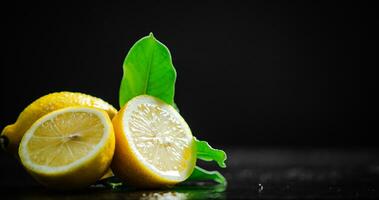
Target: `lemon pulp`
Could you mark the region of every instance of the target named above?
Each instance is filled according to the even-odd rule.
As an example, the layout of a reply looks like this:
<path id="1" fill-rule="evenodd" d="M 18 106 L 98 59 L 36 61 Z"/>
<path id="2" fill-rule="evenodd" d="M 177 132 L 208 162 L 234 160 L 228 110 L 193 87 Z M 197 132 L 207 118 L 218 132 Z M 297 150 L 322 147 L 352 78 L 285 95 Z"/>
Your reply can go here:
<path id="1" fill-rule="evenodd" d="M 132 112 L 128 125 L 131 137 L 139 154 L 141 154 L 143 158 L 149 165 L 149 167 L 163 175 L 174 177 L 179 175 L 185 169 L 187 160 L 185 158 L 189 152 L 185 151 L 190 147 L 191 140 L 191 136 L 186 133 L 182 123 L 161 106 L 149 103 L 141 103 Z"/>
<path id="2" fill-rule="evenodd" d="M 94 149 L 94 148 L 100 141 L 104 131 L 104 127 L 99 118 L 92 113 L 80 112 L 69 112 L 67 113 L 63 113 L 43 123 L 35 130 L 34 134 L 30 139 L 27 145 L 27 147 L 31 161 L 37 165 L 54 167 L 67 165 L 85 156 Z"/>

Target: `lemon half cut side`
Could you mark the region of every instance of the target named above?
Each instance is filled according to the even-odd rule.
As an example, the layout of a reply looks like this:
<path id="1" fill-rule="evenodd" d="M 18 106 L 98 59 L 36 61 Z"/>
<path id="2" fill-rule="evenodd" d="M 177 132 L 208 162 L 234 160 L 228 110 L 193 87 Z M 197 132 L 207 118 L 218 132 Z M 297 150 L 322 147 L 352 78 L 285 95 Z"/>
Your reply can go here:
<path id="1" fill-rule="evenodd" d="M 181 116 L 173 107 L 154 97 L 146 95 L 141 95 L 130 100 L 113 119 L 113 124 L 115 129 L 116 141 L 116 145 L 115 156 L 112 162 L 112 168 L 113 172 L 127 183 L 139 187 L 148 187 L 152 188 L 170 186 L 183 181 L 188 178 L 194 168 L 196 160 L 196 152 L 193 137 L 190 128 Z"/>
<path id="2" fill-rule="evenodd" d="M 7 151 L 13 154 L 17 155 L 19 144 L 22 138 L 25 133 L 32 125 L 36 121 L 43 116 L 53 111 L 64 108 L 68 107 L 77 106 L 84 106 L 96 108 L 101 109 L 107 112 L 111 119 L 118 111 L 111 105 L 103 100 L 102 99 L 85 94 L 76 92 L 69 92 L 65 91 L 63 92 L 57 92 L 48 94 L 39 98 L 26 107 L 19 115 L 16 122 L 7 126 L 2 130 L 0 138 L 0 146 Z"/>
<path id="3" fill-rule="evenodd" d="M 50 113 L 37 120 L 25 134 L 21 141 L 19 149 L 19 153 L 22 164 L 33 177 L 45 186 L 58 189 L 70 189 L 86 187 L 99 179 L 106 171 L 109 167 L 114 153 L 115 141 L 113 127 L 110 118 L 106 112 L 95 108 L 83 107 L 68 107 Z"/>

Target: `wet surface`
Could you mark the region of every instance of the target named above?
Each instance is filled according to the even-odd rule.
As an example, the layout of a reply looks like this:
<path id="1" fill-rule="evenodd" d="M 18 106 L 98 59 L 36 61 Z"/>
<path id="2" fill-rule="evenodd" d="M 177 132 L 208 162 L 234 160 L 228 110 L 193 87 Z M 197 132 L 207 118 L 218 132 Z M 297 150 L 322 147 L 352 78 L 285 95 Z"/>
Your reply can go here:
<path id="1" fill-rule="evenodd" d="M 210 183 L 190 183 L 178 186 L 172 189 L 162 190 L 138 190 L 130 188 L 121 188 L 114 190 L 98 186 L 94 186 L 85 190 L 73 192 L 56 192 L 47 190 L 35 183 L 21 168 L 14 167 L 15 162 L 1 166 L 1 199 L 63 199 L 67 200 L 72 199 L 295 199 L 299 198 L 322 199 L 370 198 L 379 199 L 379 152 L 375 150 L 335 150 L 330 149 L 306 150 L 291 150 L 269 149 L 252 150 L 234 149 L 229 151 L 228 169 L 221 170 L 228 180 L 227 186 Z M 216 168 L 213 164 L 199 163 L 205 168 Z M 2 153 L 2 158 L 11 159 Z"/>

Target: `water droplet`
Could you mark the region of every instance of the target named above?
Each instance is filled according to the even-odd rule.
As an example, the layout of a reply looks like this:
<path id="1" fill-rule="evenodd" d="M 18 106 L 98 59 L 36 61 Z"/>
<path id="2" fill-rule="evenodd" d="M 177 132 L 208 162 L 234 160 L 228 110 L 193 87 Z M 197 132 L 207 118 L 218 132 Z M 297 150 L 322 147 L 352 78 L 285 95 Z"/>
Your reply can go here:
<path id="1" fill-rule="evenodd" d="M 262 192 L 264 188 L 263 185 L 259 183 L 257 189 L 260 194 Z"/>

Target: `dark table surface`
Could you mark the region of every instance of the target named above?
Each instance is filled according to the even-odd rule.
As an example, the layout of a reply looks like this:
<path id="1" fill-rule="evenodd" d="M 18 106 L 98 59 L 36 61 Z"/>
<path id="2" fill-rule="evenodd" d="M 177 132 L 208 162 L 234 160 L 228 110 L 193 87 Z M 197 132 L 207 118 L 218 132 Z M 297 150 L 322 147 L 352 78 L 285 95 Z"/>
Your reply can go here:
<path id="1" fill-rule="evenodd" d="M 128 188 L 114 190 L 98 186 L 75 192 L 60 192 L 50 191 L 42 187 L 33 181 L 11 156 L 1 153 L 1 183 L 0 187 L 1 199 L 52 199 L 56 200 L 63 199 L 67 200 L 74 199 L 295 199 L 299 198 L 320 199 L 327 199 L 366 198 L 379 199 L 379 151 L 357 149 L 353 150 L 333 149 L 299 149 L 295 150 L 283 149 L 228 149 L 228 168 L 221 170 L 228 180 L 228 186 L 219 185 L 212 183 L 198 183 L 181 185 L 169 190 L 139 190 Z M 199 163 L 208 168 L 216 168 L 214 164 Z"/>

